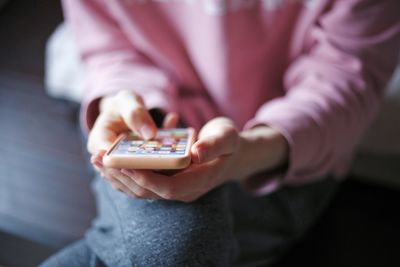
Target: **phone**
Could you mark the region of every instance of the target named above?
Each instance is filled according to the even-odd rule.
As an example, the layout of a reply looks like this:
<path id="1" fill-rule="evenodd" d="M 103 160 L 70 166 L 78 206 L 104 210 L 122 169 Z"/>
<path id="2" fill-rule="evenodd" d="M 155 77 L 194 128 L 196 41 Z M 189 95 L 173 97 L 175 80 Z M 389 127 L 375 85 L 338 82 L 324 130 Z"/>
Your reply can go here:
<path id="1" fill-rule="evenodd" d="M 133 132 L 125 133 L 121 134 L 106 153 L 103 158 L 103 162 L 104 166 L 114 168 L 137 169 L 167 170 L 180 169 L 186 168 L 191 163 L 190 148 L 194 141 L 194 128 L 175 128 L 173 129 L 159 129 L 155 138 L 148 140 L 144 140 Z"/>

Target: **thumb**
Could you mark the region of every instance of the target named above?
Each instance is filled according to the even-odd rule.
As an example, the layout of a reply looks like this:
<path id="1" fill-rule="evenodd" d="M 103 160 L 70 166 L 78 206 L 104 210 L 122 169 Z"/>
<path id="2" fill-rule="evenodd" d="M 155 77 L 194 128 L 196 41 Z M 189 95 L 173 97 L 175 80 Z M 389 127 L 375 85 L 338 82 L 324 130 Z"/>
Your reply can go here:
<path id="1" fill-rule="evenodd" d="M 192 158 L 195 163 L 203 163 L 211 161 L 219 157 L 231 154 L 236 151 L 239 141 L 239 136 L 237 131 L 233 124 L 229 123 L 225 123 L 224 121 L 219 121 L 218 125 L 214 125 L 214 127 L 211 127 L 213 123 L 210 122 L 209 126 L 206 125 L 202 130 L 199 136 L 199 140 L 192 146 L 191 150 Z M 212 131 L 207 132 L 206 128 L 212 129 Z"/>
<path id="2" fill-rule="evenodd" d="M 116 139 L 118 136 L 117 132 L 113 130 L 108 127 L 106 127 L 102 121 L 101 115 L 100 115 L 94 126 L 92 130 L 89 134 L 87 145 L 87 149 L 92 155 L 101 150 L 108 150 L 112 144 Z"/>

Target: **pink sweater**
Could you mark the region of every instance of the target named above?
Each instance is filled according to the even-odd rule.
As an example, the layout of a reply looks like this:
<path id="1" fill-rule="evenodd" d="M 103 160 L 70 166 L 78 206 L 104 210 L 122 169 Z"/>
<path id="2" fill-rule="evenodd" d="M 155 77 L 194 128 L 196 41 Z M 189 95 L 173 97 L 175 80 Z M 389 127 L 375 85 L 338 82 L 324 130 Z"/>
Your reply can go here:
<path id="1" fill-rule="evenodd" d="M 358 140 L 377 111 L 384 87 L 396 65 L 400 44 L 400 0 L 169 0 L 63 0 L 67 21 L 72 25 L 83 58 L 87 66 L 88 74 L 82 113 L 88 127 L 92 126 L 98 111 L 96 99 L 123 89 L 130 89 L 143 96 L 148 108 L 158 107 L 167 111 L 178 111 L 188 124 L 198 129 L 206 122 L 215 116 L 226 116 L 232 118 L 239 128 L 247 128 L 259 123 L 267 124 L 279 130 L 286 138 L 290 146 L 289 168 L 279 178 L 259 180 L 253 189 L 260 193 L 270 192 L 282 184 L 299 184 L 311 181 L 329 174 L 339 178 L 345 174 L 350 164 Z"/>

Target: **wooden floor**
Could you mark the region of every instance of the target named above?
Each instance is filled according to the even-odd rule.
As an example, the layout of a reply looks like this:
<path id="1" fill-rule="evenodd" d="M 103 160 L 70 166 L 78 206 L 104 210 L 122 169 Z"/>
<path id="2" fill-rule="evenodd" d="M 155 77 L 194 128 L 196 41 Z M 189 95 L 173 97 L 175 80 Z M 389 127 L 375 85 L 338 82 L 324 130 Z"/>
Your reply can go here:
<path id="1" fill-rule="evenodd" d="M 0 9 L 0 203 L 0 265 L 19 267 L 35 266 L 53 252 L 65 244 L 81 236 L 94 214 L 94 206 L 89 184 L 92 174 L 88 168 L 82 149 L 82 143 L 77 121 L 78 106 L 74 104 L 52 99 L 45 94 L 42 81 L 44 70 L 44 47 L 46 39 L 62 19 L 59 1 L 49 0 L 11 0 L 4 9 Z M 276 267 L 302 266 L 315 267 L 359 266 L 368 267 L 383 266 L 387 267 L 400 266 L 400 260 L 398 256 L 400 235 L 400 192 L 386 188 L 367 184 L 351 178 L 342 185 L 331 205 L 306 238 L 299 243 Z"/>

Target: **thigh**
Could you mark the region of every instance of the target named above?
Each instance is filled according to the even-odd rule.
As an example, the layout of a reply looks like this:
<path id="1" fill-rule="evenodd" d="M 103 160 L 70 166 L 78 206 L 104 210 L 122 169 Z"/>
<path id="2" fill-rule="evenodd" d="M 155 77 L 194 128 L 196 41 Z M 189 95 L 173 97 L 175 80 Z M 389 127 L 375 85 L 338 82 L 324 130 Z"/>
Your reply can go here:
<path id="1" fill-rule="evenodd" d="M 244 192 L 238 185 L 232 185 L 230 189 L 230 196 L 233 213 L 236 237 L 239 244 L 239 257 L 234 266 L 268 266 L 275 262 L 297 240 L 310 228 L 330 201 L 339 183 L 332 178 L 328 178 L 311 184 L 298 186 L 284 187 L 273 193 L 262 197 L 256 197 Z"/>
<path id="2" fill-rule="evenodd" d="M 80 240 L 70 245 L 63 249 L 59 252 L 52 256 L 40 265 L 40 267 L 106 267 L 95 254 L 89 248 L 84 240 Z"/>
<path id="3" fill-rule="evenodd" d="M 226 187 L 222 187 L 207 194 L 193 203 L 185 203 L 159 200 L 151 201 L 132 198 L 114 190 L 101 178 L 96 178 L 95 187 L 99 215 L 86 235 L 86 239 L 91 249 L 109 266 L 229 266 L 235 253 L 235 243 L 228 194 Z"/>

